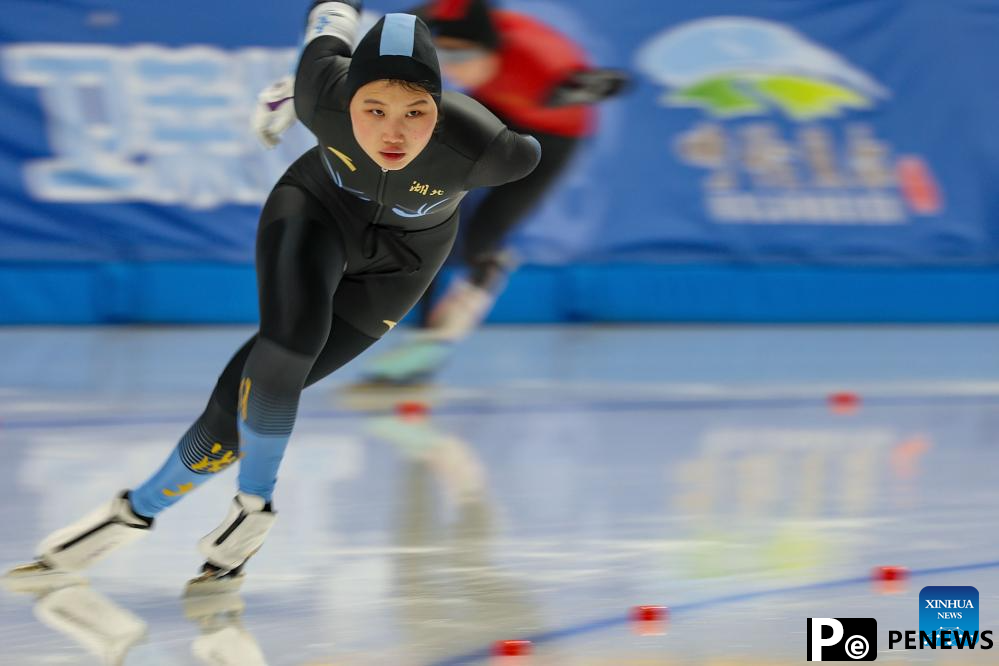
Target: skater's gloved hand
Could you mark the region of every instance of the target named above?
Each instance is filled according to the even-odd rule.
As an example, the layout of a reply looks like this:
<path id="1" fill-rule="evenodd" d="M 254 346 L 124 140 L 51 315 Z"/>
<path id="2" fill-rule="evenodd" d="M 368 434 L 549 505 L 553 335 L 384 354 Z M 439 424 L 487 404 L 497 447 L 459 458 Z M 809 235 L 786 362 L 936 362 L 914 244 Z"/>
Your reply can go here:
<path id="1" fill-rule="evenodd" d="M 495 295 L 504 288 L 507 278 L 519 267 L 519 260 L 514 252 L 506 248 L 491 251 L 479 252 L 473 252 L 471 247 L 474 236 L 470 235 L 466 241 L 465 256 L 465 262 L 468 268 L 467 281 L 471 284 Z"/>
<path id="2" fill-rule="evenodd" d="M 259 93 L 252 119 L 252 129 L 262 144 L 268 148 L 273 148 L 281 141 L 281 136 L 297 119 L 294 106 L 294 76 L 286 75 Z"/>
<path id="3" fill-rule="evenodd" d="M 317 6 L 326 2 L 335 1 L 350 6 L 356 10 L 361 13 L 363 4 L 363 0 L 314 0 L 310 8 L 310 11 Z"/>
<path id="4" fill-rule="evenodd" d="M 617 95 L 626 90 L 630 84 L 631 79 L 627 73 L 618 70 L 604 69 L 578 71 L 554 88 L 544 106 L 555 107 L 583 104 L 593 104 Z"/>

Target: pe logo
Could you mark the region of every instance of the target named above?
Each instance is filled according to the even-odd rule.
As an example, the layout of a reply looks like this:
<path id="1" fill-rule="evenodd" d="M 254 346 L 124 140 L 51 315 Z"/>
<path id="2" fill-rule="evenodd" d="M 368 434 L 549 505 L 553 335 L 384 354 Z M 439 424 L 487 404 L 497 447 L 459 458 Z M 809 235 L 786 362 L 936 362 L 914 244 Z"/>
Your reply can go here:
<path id="1" fill-rule="evenodd" d="M 962 634 L 966 632 L 973 633 L 979 631 L 979 591 L 973 586 L 927 586 L 921 590 L 919 598 L 919 629 L 929 638 L 923 640 L 923 647 L 944 647 L 945 642 L 949 648 L 953 645 L 953 633 L 948 634 L 946 639 L 937 638 L 942 630 Z M 932 641 L 940 642 L 937 646 Z"/>
<path id="2" fill-rule="evenodd" d="M 808 662 L 829 661 L 872 661 L 877 659 L 877 621 L 873 618 L 807 618 L 807 658 Z"/>

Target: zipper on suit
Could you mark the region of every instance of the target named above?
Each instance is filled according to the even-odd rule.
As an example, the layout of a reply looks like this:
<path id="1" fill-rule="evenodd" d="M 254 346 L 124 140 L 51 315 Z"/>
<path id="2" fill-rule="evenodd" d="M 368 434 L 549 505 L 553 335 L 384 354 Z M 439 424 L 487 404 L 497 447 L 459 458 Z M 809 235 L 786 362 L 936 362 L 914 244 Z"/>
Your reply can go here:
<path id="1" fill-rule="evenodd" d="M 381 173 L 376 194 L 376 198 L 378 205 L 375 217 L 372 223 L 377 224 L 380 222 L 384 208 L 383 196 L 386 183 L 388 170 L 384 168 L 381 168 Z"/>

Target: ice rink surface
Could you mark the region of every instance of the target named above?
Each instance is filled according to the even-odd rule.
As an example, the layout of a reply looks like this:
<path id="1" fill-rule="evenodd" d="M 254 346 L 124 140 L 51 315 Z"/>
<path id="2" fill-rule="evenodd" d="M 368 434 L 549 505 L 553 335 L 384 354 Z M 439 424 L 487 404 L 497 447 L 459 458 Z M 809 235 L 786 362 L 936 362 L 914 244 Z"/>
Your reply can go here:
<path id="1" fill-rule="evenodd" d="M 357 395 L 342 390 L 360 370 L 356 364 L 306 392 L 274 499 L 279 519 L 239 593 L 184 601 L 182 587 L 200 563 L 195 541 L 219 522 L 235 489 L 231 469 L 161 516 L 151 537 L 109 558 L 76 585 L 27 592 L 0 591 L 0 665 L 84 664 L 393 665 L 488 664 L 495 640 L 532 639 L 531 665 L 779 665 L 804 662 L 807 617 L 875 617 L 879 624 L 878 662 L 948 664 L 997 663 L 999 646 L 991 650 L 888 651 L 887 630 L 919 630 L 919 590 L 926 585 L 972 585 L 980 591 L 980 629 L 999 631 L 999 327 L 583 327 L 488 328 L 463 345 L 435 390 L 396 396 Z M 4 495 L 0 508 L 0 565 L 28 560 L 38 539 L 154 471 L 202 407 L 217 374 L 250 330 L 243 328 L 0 329 L 0 440 Z M 635 605 L 667 605 L 672 611 L 665 633 L 629 621 Z M 913 578 L 890 591 L 870 582 L 870 570 L 883 564 L 909 567 Z M 400 418 L 391 408 L 401 398 L 425 401 L 432 407 L 427 418 Z M 828 396 L 844 392 L 860 398 L 831 409 Z"/>

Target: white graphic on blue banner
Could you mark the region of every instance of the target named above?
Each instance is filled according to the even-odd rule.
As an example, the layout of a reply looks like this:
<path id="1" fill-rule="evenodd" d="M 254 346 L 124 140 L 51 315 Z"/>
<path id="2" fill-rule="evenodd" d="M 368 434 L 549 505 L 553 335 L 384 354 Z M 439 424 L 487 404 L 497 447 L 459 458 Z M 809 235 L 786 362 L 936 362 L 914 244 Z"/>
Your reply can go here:
<path id="1" fill-rule="evenodd" d="M 705 209 L 710 219 L 723 223 L 896 225 L 909 222 L 912 215 L 933 215 L 940 212 L 943 199 L 929 165 L 922 157 L 910 155 L 895 156 L 892 145 L 877 136 L 872 125 L 850 117 L 858 113 L 871 113 L 892 96 L 887 88 L 834 52 L 815 43 L 783 24 L 749 17 L 716 17 L 689 22 L 663 31 L 642 46 L 636 58 L 638 69 L 666 89 L 658 99 L 663 106 L 700 109 L 708 118 L 673 138 L 673 151 L 685 164 L 709 171 L 703 182 Z"/>
<path id="2" fill-rule="evenodd" d="M 224 204 L 259 204 L 291 160 L 311 144 L 302 128 L 290 133 L 277 151 L 263 151 L 249 131 L 248 120 L 257 92 L 289 69 L 297 50 L 251 48 L 233 51 L 197 46 L 173 49 L 147 45 L 131 47 L 53 44 L 21 44 L 6 48 L 3 53 L 4 77 L 13 84 L 38 88 L 46 119 L 52 157 L 34 160 L 25 165 L 25 178 L 31 195 L 41 200 L 64 202 L 102 202 L 141 201 L 206 209 Z"/>

